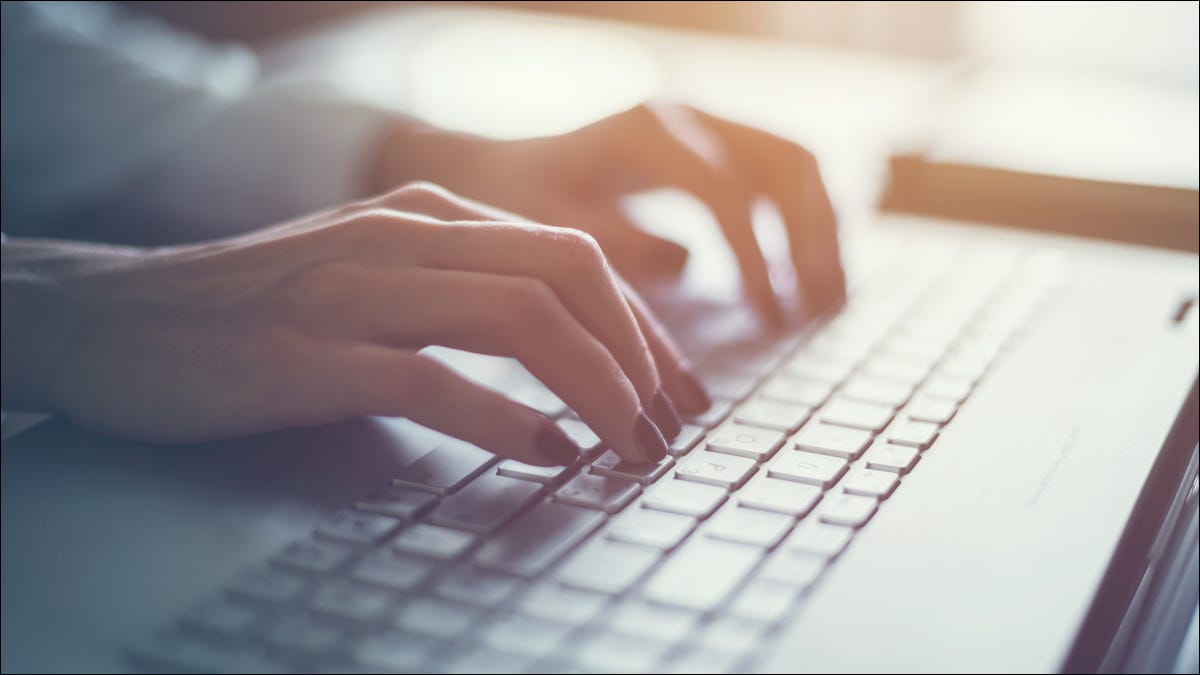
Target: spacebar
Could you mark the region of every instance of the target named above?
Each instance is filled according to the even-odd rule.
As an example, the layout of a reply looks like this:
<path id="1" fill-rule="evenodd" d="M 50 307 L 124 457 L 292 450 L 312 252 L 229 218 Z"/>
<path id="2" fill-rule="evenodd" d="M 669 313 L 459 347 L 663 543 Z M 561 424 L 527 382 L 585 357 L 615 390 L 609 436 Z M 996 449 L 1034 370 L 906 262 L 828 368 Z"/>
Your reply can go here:
<path id="1" fill-rule="evenodd" d="M 580 541 L 589 535 L 602 523 L 605 515 L 601 512 L 557 502 L 543 502 L 496 533 L 494 537 L 476 552 L 474 562 L 482 567 L 527 578 L 536 576 Z"/>

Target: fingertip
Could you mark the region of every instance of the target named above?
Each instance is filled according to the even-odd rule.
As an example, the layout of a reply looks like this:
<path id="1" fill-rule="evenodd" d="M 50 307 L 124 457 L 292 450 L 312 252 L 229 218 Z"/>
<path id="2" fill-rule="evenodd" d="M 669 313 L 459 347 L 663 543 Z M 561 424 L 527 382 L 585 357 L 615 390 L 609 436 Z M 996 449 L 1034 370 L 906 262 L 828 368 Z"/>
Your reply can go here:
<path id="1" fill-rule="evenodd" d="M 534 447 L 536 455 L 552 466 L 570 466 L 576 462 L 581 455 L 581 450 L 555 423 L 548 419 L 543 419 L 540 424 L 534 438 Z"/>
<path id="2" fill-rule="evenodd" d="M 634 427 L 634 438 L 641 453 L 643 462 L 658 462 L 667 454 L 667 443 L 659 429 L 644 412 L 640 412 L 635 420 Z"/>
<path id="3" fill-rule="evenodd" d="M 706 389 L 697 376 L 689 368 L 683 367 L 680 371 L 680 386 L 675 399 L 679 404 L 679 406 L 686 414 L 695 415 L 703 412 L 711 406 L 711 399 Z"/>
<path id="4" fill-rule="evenodd" d="M 670 397 L 660 388 L 655 393 L 651 402 L 650 415 L 666 439 L 671 439 L 678 435 L 682 428 L 682 421 Z"/>

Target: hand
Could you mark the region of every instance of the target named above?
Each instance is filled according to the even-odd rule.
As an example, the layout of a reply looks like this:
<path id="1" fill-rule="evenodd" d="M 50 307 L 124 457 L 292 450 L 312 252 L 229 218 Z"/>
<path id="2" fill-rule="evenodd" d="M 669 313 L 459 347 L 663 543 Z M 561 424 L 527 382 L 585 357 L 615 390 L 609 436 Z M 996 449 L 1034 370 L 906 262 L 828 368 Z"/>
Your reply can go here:
<path id="1" fill-rule="evenodd" d="M 433 344 L 515 357 L 572 407 L 613 450 L 631 461 L 657 461 L 667 449 L 663 440 L 681 429 L 671 398 L 687 410 L 701 410 L 709 404 L 681 356 L 638 297 L 613 273 L 592 237 L 580 232 L 512 220 L 500 213 L 427 184 L 416 184 L 377 198 L 228 240 L 177 248 L 150 250 L 11 239 L 3 245 L 3 389 L 6 409 L 52 409 L 91 429 L 132 439 L 160 442 L 198 441 L 296 426 L 322 424 L 361 414 L 403 416 L 517 460 L 544 465 L 572 463 L 579 451 L 550 419 L 460 376 L 417 350 Z"/>
<path id="2" fill-rule="evenodd" d="M 579 228 L 594 236 L 614 264 L 625 270 L 643 268 L 648 260 L 681 267 L 687 251 L 642 231 L 623 214 L 618 202 L 623 195 L 658 187 L 678 187 L 701 199 L 714 214 L 739 263 L 746 292 L 769 319 L 780 319 L 779 303 L 769 279 L 767 266 L 752 229 L 751 211 L 756 198 L 766 197 L 774 203 L 786 224 L 792 261 L 801 290 L 819 310 L 836 306 L 844 302 L 844 277 L 839 258 L 836 218 L 813 156 L 800 146 L 770 134 L 679 105 L 642 105 L 565 135 L 509 142 L 489 141 L 402 125 L 384 156 L 378 175 L 385 185 L 428 175 L 464 194 L 548 224 Z"/>

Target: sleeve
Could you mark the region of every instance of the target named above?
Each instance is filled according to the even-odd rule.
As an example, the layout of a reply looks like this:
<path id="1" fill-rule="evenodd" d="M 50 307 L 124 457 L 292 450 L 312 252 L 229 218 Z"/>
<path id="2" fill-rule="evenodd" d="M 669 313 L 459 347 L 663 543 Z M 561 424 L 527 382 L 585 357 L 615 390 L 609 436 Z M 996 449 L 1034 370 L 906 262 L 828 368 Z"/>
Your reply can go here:
<path id="1" fill-rule="evenodd" d="M 255 55 L 242 47 L 212 45 L 153 20 L 134 17 L 103 3 L 4 3 L 2 65 L 3 223 L 9 235 L 73 236 L 130 241 L 174 241 L 209 238 L 262 226 L 359 196 L 363 191 L 372 143 L 393 122 L 391 114 L 346 100 L 326 86 L 304 81 L 263 81 Z M 121 217 L 89 219 L 80 215 L 118 204 Z M 80 226 L 109 229 L 105 232 L 70 232 Z"/>

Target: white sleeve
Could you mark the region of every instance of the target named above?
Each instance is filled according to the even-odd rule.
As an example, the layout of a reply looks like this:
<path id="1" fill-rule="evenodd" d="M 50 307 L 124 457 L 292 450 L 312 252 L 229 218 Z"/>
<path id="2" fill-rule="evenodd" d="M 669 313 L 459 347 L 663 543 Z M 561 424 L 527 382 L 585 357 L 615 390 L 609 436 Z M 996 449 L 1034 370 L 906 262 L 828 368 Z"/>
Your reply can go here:
<path id="1" fill-rule="evenodd" d="M 361 195 L 372 144 L 392 120 L 389 114 L 339 98 L 336 93 L 310 82 L 263 82 L 255 55 L 238 46 L 215 46 L 153 20 L 134 17 L 103 3 L 3 3 L 2 57 L 3 224 L 8 235 L 55 235 L 88 219 L 79 217 L 95 205 L 118 204 L 126 218 L 94 225 L 119 230 L 111 233 L 81 232 L 91 238 L 170 240 L 205 238 L 258 227 Z"/>

